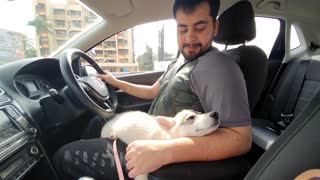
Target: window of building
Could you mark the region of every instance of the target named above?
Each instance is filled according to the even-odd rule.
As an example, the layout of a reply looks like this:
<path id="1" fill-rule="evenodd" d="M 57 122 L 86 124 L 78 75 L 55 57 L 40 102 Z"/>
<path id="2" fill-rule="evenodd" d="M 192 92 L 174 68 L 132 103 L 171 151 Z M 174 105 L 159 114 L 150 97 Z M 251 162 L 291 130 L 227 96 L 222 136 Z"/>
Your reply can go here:
<path id="1" fill-rule="evenodd" d="M 116 51 L 114 50 L 108 50 L 107 53 L 110 54 L 116 54 Z"/>
<path id="2" fill-rule="evenodd" d="M 106 59 L 106 62 L 109 63 L 115 63 L 115 59 Z"/>
<path id="3" fill-rule="evenodd" d="M 119 54 L 124 55 L 128 54 L 129 52 L 129 50 L 127 49 L 119 49 Z"/>
<path id="4" fill-rule="evenodd" d="M 63 9 L 53 9 L 53 14 L 56 15 L 64 15 L 65 14 L 65 10 Z"/>
<path id="5" fill-rule="evenodd" d="M 74 17 L 81 16 L 81 11 L 75 10 L 70 10 L 70 16 L 76 16 Z"/>

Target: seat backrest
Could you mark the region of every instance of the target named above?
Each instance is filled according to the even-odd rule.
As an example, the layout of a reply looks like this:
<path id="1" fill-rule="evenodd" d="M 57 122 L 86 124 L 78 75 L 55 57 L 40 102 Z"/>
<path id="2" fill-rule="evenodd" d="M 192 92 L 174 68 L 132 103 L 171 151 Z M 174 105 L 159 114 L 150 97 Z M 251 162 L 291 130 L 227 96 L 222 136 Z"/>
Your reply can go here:
<path id="1" fill-rule="evenodd" d="M 239 1 L 220 15 L 218 19 L 219 21 L 219 31 L 217 35 L 213 40 L 219 44 L 232 45 L 244 44 L 239 47 L 234 49 L 224 51 L 229 54 L 239 55 L 239 64 L 244 76 L 246 83 L 247 90 L 250 109 L 251 114 L 259 99 L 266 81 L 268 68 L 267 57 L 265 53 L 257 46 L 248 46 L 244 45 L 246 42 L 254 39 L 256 35 L 256 31 L 254 15 L 253 9 L 249 1 Z"/>
<path id="2" fill-rule="evenodd" d="M 301 60 L 298 59 L 291 62 L 286 68 L 279 80 L 277 84 L 273 93 L 274 100 L 268 119 L 273 122 L 276 122 L 281 120 L 280 114 L 283 112 L 286 105 L 290 98 L 289 93 L 293 88 L 295 79 L 296 73 L 301 66 Z M 297 99 L 293 113 L 294 117 L 298 116 L 305 107 L 311 100 L 316 93 L 320 90 L 320 62 L 315 60 L 307 60 L 310 61 L 305 75 L 303 83 L 301 87 L 299 95 Z"/>
<path id="3" fill-rule="evenodd" d="M 258 160 L 245 178 L 245 180 L 249 180 L 253 179 L 258 180 L 270 179 L 274 180 L 293 179 L 298 175 L 307 170 L 312 169 L 320 168 L 320 135 L 319 131 L 320 123 L 320 92 L 319 90 L 306 107 L 296 118 L 265 153 Z"/>

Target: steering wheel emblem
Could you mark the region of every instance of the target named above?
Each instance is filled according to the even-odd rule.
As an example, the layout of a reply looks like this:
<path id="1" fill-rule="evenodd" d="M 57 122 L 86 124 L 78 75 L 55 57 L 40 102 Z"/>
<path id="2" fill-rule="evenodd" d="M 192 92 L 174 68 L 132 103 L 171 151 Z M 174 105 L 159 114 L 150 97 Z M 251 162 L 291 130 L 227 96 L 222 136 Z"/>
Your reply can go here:
<path id="1" fill-rule="evenodd" d="M 96 79 L 95 81 L 98 85 L 103 86 L 105 86 L 103 82 L 99 79 Z"/>

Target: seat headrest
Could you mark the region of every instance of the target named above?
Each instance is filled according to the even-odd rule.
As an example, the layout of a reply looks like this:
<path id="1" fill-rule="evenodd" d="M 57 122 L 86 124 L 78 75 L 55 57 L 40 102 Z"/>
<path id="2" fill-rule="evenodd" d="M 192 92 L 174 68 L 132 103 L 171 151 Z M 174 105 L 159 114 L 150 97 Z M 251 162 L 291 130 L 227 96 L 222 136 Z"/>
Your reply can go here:
<path id="1" fill-rule="evenodd" d="M 256 29 L 253 9 L 249 1 L 239 1 L 231 7 L 222 13 L 219 17 L 219 28 L 218 33 L 214 40 L 217 43 L 223 44 L 230 45 L 242 44 L 255 38 L 256 34 Z"/>

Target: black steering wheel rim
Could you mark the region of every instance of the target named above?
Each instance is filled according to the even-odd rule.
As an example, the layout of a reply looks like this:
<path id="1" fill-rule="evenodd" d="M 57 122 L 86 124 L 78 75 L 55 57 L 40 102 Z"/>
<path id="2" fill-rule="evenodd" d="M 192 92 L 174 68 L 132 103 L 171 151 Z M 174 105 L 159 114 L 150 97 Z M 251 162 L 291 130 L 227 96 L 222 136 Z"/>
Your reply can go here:
<path id="1" fill-rule="evenodd" d="M 115 91 L 113 87 L 109 84 L 103 82 L 103 85 L 101 85 L 101 80 L 95 77 L 84 77 L 86 78 L 77 77 L 74 72 L 72 66 L 72 62 L 80 57 L 85 60 L 92 65 L 92 67 L 96 69 L 99 74 L 105 74 L 103 70 L 99 66 L 92 58 L 80 50 L 76 49 L 68 49 L 61 54 L 60 63 L 60 67 L 62 75 L 66 83 L 71 90 L 84 106 L 85 106 L 91 111 L 95 113 L 104 119 L 111 116 L 115 111 L 117 107 L 118 103 L 117 96 Z M 94 81 L 95 85 L 98 85 L 100 89 L 99 90 L 103 91 L 103 96 L 95 96 L 97 90 L 90 85 L 90 81 Z M 103 87 L 105 84 L 105 88 Z"/>

